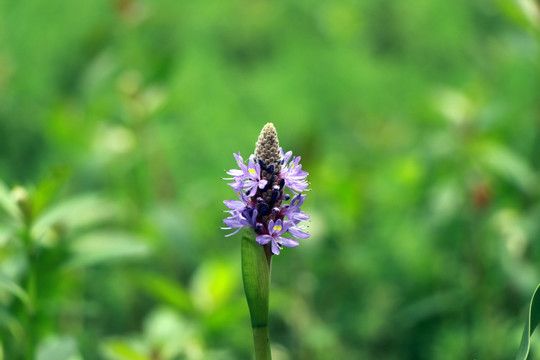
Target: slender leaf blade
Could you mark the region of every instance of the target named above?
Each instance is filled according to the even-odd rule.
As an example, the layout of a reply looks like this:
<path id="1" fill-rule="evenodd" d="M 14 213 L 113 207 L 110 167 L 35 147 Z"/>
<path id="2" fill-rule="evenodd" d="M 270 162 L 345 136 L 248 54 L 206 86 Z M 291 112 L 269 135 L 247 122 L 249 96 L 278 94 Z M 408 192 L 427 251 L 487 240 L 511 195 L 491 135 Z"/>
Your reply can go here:
<path id="1" fill-rule="evenodd" d="M 149 247 L 140 239 L 126 233 L 116 231 L 98 231 L 84 235 L 70 243 L 70 248 L 72 255 L 69 261 L 64 264 L 64 269 L 69 270 L 91 266 L 99 263 L 121 261 L 119 260 L 139 259 L 149 255 L 150 251 Z"/>
<path id="2" fill-rule="evenodd" d="M 256 242 L 253 235 L 249 231 L 244 231 L 242 239 L 242 260 L 242 274 L 245 293 L 249 308 L 253 327 L 267 326 L 268 316 L 269 290 L 269 271 L 265 253 L 263 247 Z"/>
<path id="3" fill-rule="evenodd" d="M 250 313 L 255 349 L 255 356 L 256 360 L 270 360 L 271 358 L 268 328 L 269 294 L 270 268 L 263 246 L 257 243 L 254 234 L 250 229 L 243 232 L 241 250 L 242 275 L 243 279 L 245 293 Z"/>
<path id="4" fill-rule="evenodd" d="M 514 360 L 524 360 L 528 359 L 530 348 L 530 339 L 540 320 L 540 283 L 533 294 L 530 304 L 527 318 L 519 350 Z"/>
<path id="5" fill-rule="evenodd" d="M 31 305 L 29 297 L 27 293 L 16 283 L 6 276 L 0 273 L 0 290 L 3 290 L 17 297 L 28 307 Z"/>

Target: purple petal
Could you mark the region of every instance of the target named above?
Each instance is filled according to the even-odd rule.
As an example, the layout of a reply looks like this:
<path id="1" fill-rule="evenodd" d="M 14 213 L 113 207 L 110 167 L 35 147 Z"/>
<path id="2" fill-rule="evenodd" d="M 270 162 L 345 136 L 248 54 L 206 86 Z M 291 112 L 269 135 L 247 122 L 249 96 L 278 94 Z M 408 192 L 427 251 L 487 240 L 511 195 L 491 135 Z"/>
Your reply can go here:
<path id="1" fill-rule="evenodd" d="M 302 166 L 300 163 L 296 168 L 295 166 L 294 176 L 297 177 L 306 177 L 309 173 L 306 171 L 302 170 Z"/>
<path id="2" fill-rule="evenodd" d="M 288 230 L 290 234 L 296 238 L 303 239 L 310 237 L 310 234 L 304 231 L 298 227 L 290 227 Z"/>
<path id="3" fill-rule="evenodd" d="M 280 254 L 280 250 L 278 245 L 277 245 L 275 241 L 272 241 L 272 249 L 271 249 L 273 254 L 278 255 Z"/>
<path id="4" fill-rule="evenodd" d="M 297 241 L 293 239 L 282 237 L 281 236 L 278 240 L 278 242 L 282 245 L 286 247 L 295 247 L 299 245 L 298 241 Z"/>
<path id="5" fill-rule="evenodd" d="M 257 243 L 261 244 L 259 245 L 264 245 L 271 241 L 272 239 L 272 237 L 268 235 L 258 235 L 256 239 Z"/>
<path id="6" fill-rule="evenodd" d="M 283 155 L 283 164 L 285 165 L 289 162 L 289 158 L 290 159 L 292 155 L 292 151 L 289 151 Z"/>
<path id="7" fill-rule="evenodd" d="M 275 220 L 270 220 L 267 226 L 268 230 L 268 231 L 271 235 L 273 233 L 274 221 Z"/>
<path id="8" fill-rule="evenodd" d="M 259 212 L 255 209 L 254 208 L 251 220 L 251 224 L 250 224 L 255 230 L 257 222 L 258 221 L 256 221 L 258 213 Z"/>
<path id="9" fill-rule="evenodd" d="M 253 167 L 255 171 L 257 181 L 258 180 L 260 179 L 260 173 L 261 169 L 259 164 L 258 163 L 254 163 L 254 167 Z"/>
<path id="10" fill-rule="evenodd" d="M 240 181 L 236 180 L 236 181 L 232 183 L 228 183 L 228 185 L 232 187 L 235 191 L 236 192 L 240 191 L 242 189 L 243 185 L 244 184 Z"/>
<path id="11" fill-rule="evenodd" d="M 253 212 L 251 208 L 246 207 L 246 208 L 242 214 L 242 219 L 239 221 L 242 225 L 251 227 L 255 229 L 256 224 L 257 210 L 253 210 Z M 251 210 L 252 212 L 250 216 L 250 214 Z"/>
<path id="12" fill-rule="evenodd" d="M 303 203 L 305 201 L 306 195 L 302 194 L 298 194 L 300 195 L 296 195 L 291 201 L 291 206 L 295 206 L 299 209 L 300 207 Z"/>
<path id="13" fill-rule="evenodd" d="M 272 228 L 269 227 L 269 231 L 271 235 L 276 236 L 278 236 L 286 232 L 288 227 L 286 222 L 285 224 L 284 224 L 281 219 L 278 219 Z"/>
<path id="14" fill-rule="evenodd" d="M 236 200 L 226 200 L 222 202 L 231 210 L 236 210 L 240 211 L 244 209 L 246 206 L 246 204 L 244 202 Z"/>
<path id="15" fill-rule="evenodd" d="M 241 157 L 240 153 L 237 154 L 233 153 L 233 157 L 234 156 L 236 160 L 238 165 L 242 168 L 242 167 L 246 165 L 244 165 L 242 155 Z"/>
<path id="16" fill-rule="evenodd" d="M 306 182 L 289 181 L 288 182 L 286 178 L 286 182 L 285 186 L 286 186 L 292 190 L 299 192 L 302 192 L 310 185 Z"/>
<path id="17" fill-rule="evenodd" d="M 240 219 L 238 217 L 234 217 L 233 216 L 223 219 L 223 223 L 229 227 L 232 228 L 236 228 L 244 226 L 240 223 Z"/>
<path id="18" fill-rule="evenodd" d="M 243 202 L 247 204 L 249 200 L 248 199 L 245 194 L 242 191 L 238 190 L 240 191 L 236 191 L 236 194 L 239 199 Z"/>
<path id="19" fill-rule="evenodd" d="M 242 186 L 246 189 L 247 196 L 250 197 L 255 195 L 257 190 L 257 184 L 256 182 L 252 180 L 247 180 L 249 181 L 245 181 Z"/>
<path id="20" fill-rule="evenodd" d="M 236 234 L 237 233 L 242 229 L 240 228 L 237 229 L 237 230 L 232 233 L 224 235 L 226 236 L 224 237 L 229 237 Z M 227 228 L 223 228 L 221 229 L 225 229 Z"/>
<path id="21" fill-rule="evenodd" d="M 306 221 L 310 219 L 310 216 L 304 213 L 305 212 L 301 212 L 299 213 L 293 214 L 291 220 L 297 223 L 301 221 Z"/>
<path id="22" fill-rule="evenodd" d="M 242 170 L 236 169 L 232 169 L 226 172 L 226 173 L 234 177 L 240 177 L 244 175 L 244 172 Z"/>
<path id="23" fill-rule="evenodd" d="M 246 175 L 251 179 L 257 182 L 260 178 L 260 165 L 254 162 L 254 158 L 250 158 L 247 169 L 247 173 Z"/>

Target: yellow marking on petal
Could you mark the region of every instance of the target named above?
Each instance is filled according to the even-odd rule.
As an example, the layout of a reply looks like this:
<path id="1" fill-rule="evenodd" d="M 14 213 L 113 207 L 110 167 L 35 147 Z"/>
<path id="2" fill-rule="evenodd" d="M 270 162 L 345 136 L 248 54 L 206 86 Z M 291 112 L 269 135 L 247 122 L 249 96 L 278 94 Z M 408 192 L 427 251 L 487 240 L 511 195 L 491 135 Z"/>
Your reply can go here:
<path id="1" fill-rule="evenodd" d="M 280 231 L 282 230 L 282 226 L 278 225 L 275 225 L 273 229 L 275 231 Z"/>
<path id="2" fill-rule="evenodd" d="M 295 163 L 291 164 L 291 169 L 294 168 L 295 164 L 293 164 Z"/>
<path id="3" fill-rule="evenodd" d="M 256 175 L 256 171 L 254 169 L 250 168 L 249 171 L 250 174 L 255 175 Z"/>

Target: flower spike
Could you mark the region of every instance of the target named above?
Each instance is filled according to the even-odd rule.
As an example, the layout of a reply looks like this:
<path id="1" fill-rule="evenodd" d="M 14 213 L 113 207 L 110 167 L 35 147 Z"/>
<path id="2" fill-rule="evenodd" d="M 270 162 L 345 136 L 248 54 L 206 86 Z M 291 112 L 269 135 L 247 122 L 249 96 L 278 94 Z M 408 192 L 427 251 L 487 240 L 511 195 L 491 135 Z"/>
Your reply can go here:
<path id="1" fill-rule="evenodd" d="M 258 138 L 254 154 L 249 157 L 247 165 L 240 154 L 233 153 L 239 169 L 232 169 L 226 172 L 231 178 L 227 180 L 234 180 L 229 185 L 234 189 L 239 200 L 225 200 L 226 212 L 230 215 L 222 221 L 228 226 L 222 229 L 235 230 L 231 235 L 246 227 L 252 228 L 257 235 L 256 242 L 268 248 L 268 253 L 278 255 L 283 247 L 293 247 L 298 246 L 298 241 L 282 236 L 287 234 L 299 239 L 304 239 L 311 236 L 300 223 L 311 218 L 300 209 L 306 196 L 301 193 L 307 189 L 309 184 L 306 180 L 308 173 L 302 169 L 299 156 L 294 157 L 292 151 L 284 152 L 279 145 L 276 129 L 272 123 L 267 123 L 263 128 Z M 290 204 L 285 203 L 290 200 Z"/>

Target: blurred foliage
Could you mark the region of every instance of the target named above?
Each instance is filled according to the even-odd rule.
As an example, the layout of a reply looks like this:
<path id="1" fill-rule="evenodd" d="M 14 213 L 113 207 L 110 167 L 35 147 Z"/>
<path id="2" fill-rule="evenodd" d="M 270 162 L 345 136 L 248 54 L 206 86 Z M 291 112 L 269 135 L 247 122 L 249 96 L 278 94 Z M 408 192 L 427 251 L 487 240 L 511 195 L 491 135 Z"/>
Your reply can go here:
<path id="1" fill-rule="evenodd" d="M 235 197 L 220 177 L 235 165 L 232 153 L 250 154 L 262 125 L 274 121 L 283 147 L 301 155 L 313 188 L 304 206 L 312 216 L 311 237 L 273 260 L 270 325 L 274 359 L 509 359 L 517 352 L 528 298 L 540 279 L 540 180 L 540 10 L 534 0 L 378 1 L 233 0 L 229 1 L 118 0 L 40 1 L 0 1 L 0 355 L 6 359 L 250 359 L 252 350 L 249 316 L 240 280 L 239 237 L 224 238 L 220 227 L 224 199 Z M 530 351 L 539 353 L 540 345 L 533 337 Z"/>

